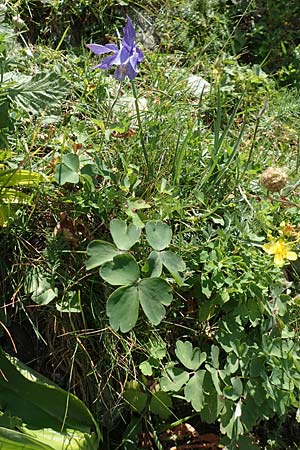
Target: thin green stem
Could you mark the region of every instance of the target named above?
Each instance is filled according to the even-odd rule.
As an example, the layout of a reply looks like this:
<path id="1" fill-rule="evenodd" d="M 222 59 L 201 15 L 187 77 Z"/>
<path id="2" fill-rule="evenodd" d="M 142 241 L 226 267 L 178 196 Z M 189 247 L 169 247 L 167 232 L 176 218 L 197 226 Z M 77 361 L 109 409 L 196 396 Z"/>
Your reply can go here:
<path id="1" fill-rule="evenodd" d="M 142 126 L 140 111 L 138 101 L 138 97 L 136 88 L 133 80 L 131 80 L 131 83 L 133 95 L 135 103 L 135 105 L 137 120 L 139 129 L 139 133 L 140 141 L 143 153 L 147 168 L 149 173 L 152 173 L 151 167 L 150 167 L 148 155 L 147 150 L 145 144 L 144 135 L 143 131 Z"/>

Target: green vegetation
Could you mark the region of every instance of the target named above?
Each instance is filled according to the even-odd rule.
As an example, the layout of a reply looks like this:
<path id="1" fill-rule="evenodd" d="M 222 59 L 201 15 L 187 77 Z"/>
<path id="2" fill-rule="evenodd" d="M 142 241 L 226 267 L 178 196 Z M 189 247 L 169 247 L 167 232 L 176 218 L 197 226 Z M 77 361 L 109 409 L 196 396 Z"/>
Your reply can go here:
<path id="1" fill-rule="evenodd" d="M 70 1 L 7 0 L 0 7 L 0 283 L 0 448 L 114 450 L 189 448 L 204 444 L 226 449 L 296 449 L 300 447 L 299 282 L 300 221 L 299 206 L 300 139 L 299 42 L 297 21 L 300 11 L 298 1 L 258 1 L 170 0 L 156 2 L 86 0 Z M 118 83 L 111 70 L 92 70 L 109 54 L 92 55 L 85 44 L 119 44 L 128 13 L 136 26 L 136 43 L 145 56 L 138 66 L 138 76 Z"/>

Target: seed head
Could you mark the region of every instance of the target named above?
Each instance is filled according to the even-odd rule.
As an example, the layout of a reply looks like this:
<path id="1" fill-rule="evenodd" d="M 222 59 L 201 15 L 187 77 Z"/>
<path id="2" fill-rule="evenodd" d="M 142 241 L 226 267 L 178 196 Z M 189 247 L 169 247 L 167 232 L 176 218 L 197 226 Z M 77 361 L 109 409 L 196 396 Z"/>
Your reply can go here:
<path id="1" fill-rule="evenodd" d="M 261 185 L 271 192 L 280 192 L 286 185 L 288 178 L 286 171 L 280 168 L 276 167 L 269 167 L 261 174 L 260 181 Z"/>

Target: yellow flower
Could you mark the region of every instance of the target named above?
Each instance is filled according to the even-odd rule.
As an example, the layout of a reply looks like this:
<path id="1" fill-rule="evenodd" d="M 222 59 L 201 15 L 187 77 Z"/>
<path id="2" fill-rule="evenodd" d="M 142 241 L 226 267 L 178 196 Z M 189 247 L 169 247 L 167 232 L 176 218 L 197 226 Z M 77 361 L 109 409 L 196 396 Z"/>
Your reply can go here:
<path id="1" fill-rule="evenodd" d="M 274 264 L 277 266 L 281 266 L 285 264 L 285 260 L 289 260 L 293 261 L 297 259 L 297 254 L 289 249 L 290 248 L 289 244 L 285 242 L 281 239 L 263 245 L 263 250 L 267 253 L 273 255 L 274 255 Z"/>

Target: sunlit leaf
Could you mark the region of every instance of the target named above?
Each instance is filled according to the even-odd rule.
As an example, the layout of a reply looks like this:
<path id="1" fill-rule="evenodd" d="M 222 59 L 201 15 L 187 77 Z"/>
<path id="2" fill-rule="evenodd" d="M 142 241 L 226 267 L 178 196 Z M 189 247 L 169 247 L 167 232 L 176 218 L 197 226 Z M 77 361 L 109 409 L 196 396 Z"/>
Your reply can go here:
<path id="1" fill-rule="evenodd" d="M 174 367 L 172 368 L 167 368 L 163 376 L 160 380 L 160 386 L 162 390 L 166 392 L 170 391 L 174 391 L 176 392 L 180 390 L 187 382 L 189 379 L 189 373 L 179 368 Z"/>
<path id="2" fill-rule="evenodd" d="M 23 110 L 32 114 L 38 114 L 45 110 L 59 105 L 61 100 L 66 96 L 69 89 L 67 81 L 54 72 L 47 72 L 43 73 L 39 73 L 32 76 L 29 76 L 18 73 L 12 73 L 11 81 L 15 82 L 9 89 L 8 95 L 12 102 L 14 102 L 18 107 L 23 109 Z"/>
<path id="3" fill-rule="evenodd" d="M 113 260 L 113 258 L 119 254 L 119 250 L 112 244 L 108 242 L 100 240 L 94 240 L 88 245 L 87 250 L 87 256 L 89 257 L 86 263 L 86 269 L 89 270 L 94 268 L 100 266 L 105 263 Z"/>
<path id="4" fill-rule="evenodd" d="M 146 237 L 148 242 L 153 249 L 159 251 L 163 250 L 170 245 L 172 237 L 172 231 L 170 227 L 166 223 L 159 221 L 148 221 L 146 224 Z"/>
<path id="5" fill-rule="evenodd" d="M 132 224 L 127 225 L 125 221 L 117 219 L 113 219 L 110 223 L 110 231 L 114 242 L 119 249 L 124 250 L 129 250 L 137 241 L 138 243 L 141 233 L 141 229 Z"/>
<path id="6" fill-rule="evenodd" d="M 187 341 L 176 340 L 176 346 L 175 353 L 177 357 L 183 365 L 187 368 L 191 370 L 197 370 L 206 359 L 207 356 L 205 352 L 201 352 L 198 347 L 193 348 L 192 344 Z"/>
<path id="7" fill-rule="evenodd" d="M 113 329 L 116 330 L 120 329 L 121 332 L 125 333 L 129 331 L 134 327 L 136 323 L 138 318 L 139 304 L 139 299 L 138 290 L 136 286 L 122 286 L 116 290 L 109 296 L 106 307 L 106 311 L 109 318 L 110 324 Z"/>
<path id="8" fill-rule="evenodd" d="M 190 378 L 185 387 L 184 390 L 185 397 L 187 401 L 191 402 L 193 408 L 198 412 L 202 410 L 204 406 L 205 398 L 203 386 L 204 376 L 205 378 L 206 371 L 202 370 L 199 370 Z"/>
<path id="9" fill-rule="evenodd" d="M 140 274 L 138 265 L 136 261 L 132 255 L 128 254 L 121 254 L 114 257 L 112 261 L 107 262 L 101 267 L 100 272 L 101 277 L 107 282 L 112 285 L 127 285 L 135 283 L 139 278 Z"/>
<path id="10" fill-rule="evenodd" d="M 140 303 L 145 314 L 152 324 L 158 325 L 165 316 L 165 306 L 169 306 L 171 303 L 173 298 L 171 288 L 165 280 L 158 278 L 148 278 L 140 280 L 138 288 L 139 290 L 139 297 Z"/>

